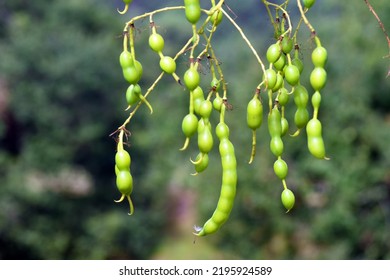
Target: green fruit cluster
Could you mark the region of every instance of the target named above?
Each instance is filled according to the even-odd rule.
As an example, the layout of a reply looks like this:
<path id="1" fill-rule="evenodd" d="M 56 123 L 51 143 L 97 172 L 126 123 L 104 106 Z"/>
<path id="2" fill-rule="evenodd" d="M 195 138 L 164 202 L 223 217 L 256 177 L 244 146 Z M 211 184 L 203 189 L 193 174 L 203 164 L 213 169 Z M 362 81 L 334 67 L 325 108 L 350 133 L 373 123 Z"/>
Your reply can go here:
<path id="1" fill-rule="evenodd" d="M 249 163 L 254 162 L 256 155 L 256 139 L 258 130 L 262 126 L 264 117 L 267 117 L 267 125 L 270 138 L 269 149 L 275 157 L 273 168 L 275 175 L 282 181 L 281 203 L 288 212 L 293 209 L 295 202 L 294 192 L 287 186 L 288 166 L 285 155 L 285 141 L 287 136 L 297 137 L 301 131 L 306 131 L 308 151 L 318 159 L 327 159 L 322 134 L 322 125 L 319 119 L 319 111 L 321 100 L 321 93 L 326 83 L 326 72 L 327 50 L 322 46 L 318 36 L 306 17 L 307 12 L 315 5 L 315 0 L 296 1 L 301 19 L 308 27 L 316 46 L 312 51 L 312 63 L 314 67 L 310 74 L 310 84 L 314 92 L 311 96 L 309 92 L 302 82 L 306 65 L 301 58 L 298 39 L 301 23 L 293 30 L 289 12 L 292 8 L 290 1 L 284 1 L 281 5 L 270 1 L 262 1 L 269 11 L 274 8 L 275 13 L 269 13 L 274 29 L 275 39 L 264 52 L 266 64 L 232 17 L 224 9 L 225 0 L 211 0 L 208 9 L 198 0 L 184 0 L 181 6 L 164 7 L 135 17 L 126 23 L 124 30 L 123 49 L 119 59 L 124 78 L 129 84 L 126 94 L 127 108 L 130 112 L 129 116 L 117 130 L 119 134 L 117 152 L 115 159 L 116 163 L 117 187 L 122 195 L 120 201 L 127 197 L 129 201 L 132 214 L 133 208 L 130 196 L 132 192 L 133 183 L 130 171 L 130 156 L 123 148 L 123 137 L 129 134 L 126 127 L 141 105 L 147 105 L 152 114 L 153 110 L 146 98 L 153 91 L 164 75 L 170 75 L 188 94 L 188 112 L 182 117 L 181 128 L 185 139 L 181 151 L 185 151 L 189 146 L 192 139 L 196 139 L 197 152 L 195 159 L 191 160 L 195 170 L 194 175 L 204 172 L 209 166 L 209 156 L 215 145 L 215 135 L 219 141 L 219 150 L 222 166 L 222 180 L 219 198 L 214 212 L 202 227 L 195 227 L 194 235 L 203 236 L 217 232 L 228 219 L 233 208 L 236 193 L 237 177 L 237 162 L 234 145 L 229 139 L 230 130 L 225 120 L 225 114 L 231 111 L 232 106 L 228 101 L 228 83 L 225 79 L 223 70 L 213 47 L 214 35 L 223 27 L 222 21 L 225 17 L 236 27 L 242 37 L 254 54 L 261 68 L 258 84 L 246 107 L 246 124 L 252 133 L 252 146 Z M 134 34 L 135 22 L 149 18 L 150 33 L 148 39 L 149 49 L 159 57 L 158 65 L 161 73 L 143 95 L 139 84 L 143 73 L 143 68 L 140 62 L 136 59 Z M 183 26 L 187 25 L 192 32 L 187 42 L 173 55 L 167 55 L 165 46 L 167 42 L 158 30 L 153 18 L 156 14 L 182 10 L 185 20 Z M 185 57 L 189 64 L 183 73 L 177 73 L 176 61 L 180 57 Z M 293 120 L 288 119 L 287 109 L 295 111 Z M 219 115 L 219 121 L 213 130 L 214 114 Z M 308 106 L 310 98 L 314 110 L 311 118 Z M 133 1 L 124 1 L 126 8 Z M 289 133 L 292 126 L 296 128 L 295 132 Z M 208 71 L 202 71 L 206 65 Z M 290 102 L 291 96 L 294 102 Z"/>

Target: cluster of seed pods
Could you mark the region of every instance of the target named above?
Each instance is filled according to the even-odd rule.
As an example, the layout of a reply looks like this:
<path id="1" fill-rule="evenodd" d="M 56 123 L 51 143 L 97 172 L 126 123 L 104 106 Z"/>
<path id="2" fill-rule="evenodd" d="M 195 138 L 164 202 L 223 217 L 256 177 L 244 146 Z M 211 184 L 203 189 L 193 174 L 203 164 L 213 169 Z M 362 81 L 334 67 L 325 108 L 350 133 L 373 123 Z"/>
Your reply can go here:
<path id="1" fill-rule="evenodd" d="M 131 157 L 123 146 L 124 139 L 129 133 L 126 127 L 140 106 L 145 104 L 153 114 L 153 109 L 147 98 L 164 75 L 171 75 L 178 84 L 188 92 L 189 102 L 189 109 L 182 119 L 181 126 L 184 138 L 184 143 L 180 150 L 185 152 L 191 143 L 191 139 L 196 138 L 198 152 L 195 158 L 190 159 L 196 171 L 191 175 L 198 175 L 209 167 L 209 155 L 215 145 L 214 134 L 218 137 L 222 171 L 222 179 L 219 199 L 212 215 L 202 226 L 194 226 L 195 236 L 203 236 L 217 232 L 228 219 L 233 208 L 236 193 L 237 179 L 237 162 L 234 146 L 229 138 L 230 130 L 225 120 L 225 115 L 231 107 L 227 95 L 227 83 L 213 48 L 213 36 L 225 16 L 236 27 L 238 26 L 224 9 L 225 0 L 210 0 L 211 8 L 203 9 L 199 0 L 183 0 L 183 6 L 166 7 L 132 18 L 125 26 L 124 31 L 123 50 L 119 58 L 124 78 L 129 84 L 126 94 L 127 109 L 131 114 L 116 131 L 118 135 L 115 170 L 117 178 L 116 184 L 121 196 L 118 202 L 128 199 L 130 206 L 130 215 L 134 209 L 130 196 L 133 190 L 133 182 L 130 170 Z M 265 54 L 268 64 L 267 68 L 241 29 L 237 28 L 241 35 L 255 55 L 262 69 L 261 79 L 247 105 L 246 118 L 248 127 L 252 133 L 252 146 L 249 163 L 253 162 L 256 156 L 257 132 L 266 116 L 270 140 L 269 148 L 275 159 L 273 166 L 274 173 L 281 180 L 283 188 L 281 195 L 282 204 L 288 212 L 295 206 L 295 195 L 287 185 L 288 166 L 284 158 L 284 137 L 296 137 L 306 128 L 308 151 L 317 158 L 327 159 L 322 134 L 322 126 L 318 116 L 321 99 L 320 91 L 325 87 L 327 53 L 304 14 L 314 5 L 314 0 L 303 1 L 304 8 L 299 0 L 298 5 L 301 12 L 301 19 L 308 25 L 316 45 L 312 53 L 312 62 L 314 67 L 310 75 L 310 84 L 314 91 L 311 100 L 314 110 L 311 119 L 307 105 L 310 97 L 309 92 L 301 82 L 304 64 L 301 59 L 297 40 L 298 26 L 294 33 L 287 9 L 290 1 L 279 4 L 263 1 L 269 11 L 272 6 L 276 11 L 276 18 L 272 18 L 275 30 L 275 40 L 268 48 Z M 165 40 L 158 30 L 153 18 L 156 13 L 183 10 L 187 23 L 191 26 L 192 34 L 187 43 L 173 56 L 165 54 Z M 135 21 L 149 17 L 150 33 L 148 40 L 149 47 L 159 58 L 160 75 L 144 94 L 139 83 L 143 73 L 143 68 L 135 53 L 134 30 Z M 203 80 L 206 76 L 200 74 L 201 62 L 204 57 L 208 58 L 210 75 L 206 93 Z M 186 53 L 189 61 L 188 67 L 181 76 L 177 71 L 176 59 Z M 293 96 L 295 114 L 291 126 L 285 112 L 292 107 L 289 96 Z M 214 130 L 212 116 L 213 112 L 219 114 L 219 121 Z M 124 0 L 125 8 L 121 13 L 125 14 L 132 1 Z M 263 104 L 263 100 L 268 100 L 268 104 Z M 296 131 L 290 132 L 294 126 Z"/>

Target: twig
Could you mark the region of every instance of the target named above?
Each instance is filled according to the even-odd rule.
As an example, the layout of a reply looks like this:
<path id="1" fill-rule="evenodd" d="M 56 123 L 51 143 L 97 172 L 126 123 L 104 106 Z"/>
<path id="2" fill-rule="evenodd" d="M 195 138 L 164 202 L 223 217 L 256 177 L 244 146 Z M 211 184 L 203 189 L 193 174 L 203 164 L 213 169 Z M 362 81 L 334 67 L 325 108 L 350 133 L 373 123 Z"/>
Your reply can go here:
<path id="1" fill-rule="evenodd" d="M 380 18 L 377 14 L 376 12 L 368 0 L 364 0 L 364 1 L 368 7 L 370 11 L 374 16 L 378 22 L 380 27 L 382 30 L 386 38 L 388 44 L 389 54 L 386 56 L 384 57 L 390 58 L 390 39 L 386 30 Z M 388 78 L 390 75 L 390 68 L 387 75 Z"/>

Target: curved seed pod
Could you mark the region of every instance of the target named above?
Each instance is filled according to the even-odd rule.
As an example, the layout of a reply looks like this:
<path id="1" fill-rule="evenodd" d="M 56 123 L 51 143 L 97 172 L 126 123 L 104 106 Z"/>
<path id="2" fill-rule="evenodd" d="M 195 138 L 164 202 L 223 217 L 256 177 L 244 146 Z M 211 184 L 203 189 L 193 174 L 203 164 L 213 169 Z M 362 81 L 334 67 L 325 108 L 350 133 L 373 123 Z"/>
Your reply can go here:
<path id="1" fill-rule="evenodd" d="M 220 195 L 216 208 L 210 219 L 206 221 L 206 222 L 202 228 L 195 228 L 196 232 L 194 234 L 198 236 L 203 236 L 211 234 L 216 232 L 227 220 L 233 207 L 233 204 L 236 192 L 237 177 L 236 164 L 236 159 L 233 146 L 227 137 L 220 140 L 220 151 L 222 166 L 223 173 L 222 174 L 222 183 Z"/>

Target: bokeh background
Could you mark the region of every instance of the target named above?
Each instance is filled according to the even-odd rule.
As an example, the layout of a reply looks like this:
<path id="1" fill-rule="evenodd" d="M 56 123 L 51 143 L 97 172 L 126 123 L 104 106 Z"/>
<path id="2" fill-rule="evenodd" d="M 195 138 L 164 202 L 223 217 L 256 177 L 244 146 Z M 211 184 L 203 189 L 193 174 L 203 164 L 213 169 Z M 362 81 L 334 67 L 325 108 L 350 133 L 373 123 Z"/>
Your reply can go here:
<path id="1" fill-rule="evenodd" d="M 132 158 L 134 216 L 128 216 L 128 205 L 113 203 L 119 196 L 115 186 L 114 161 L 115 139 L 109 136 L 125 119 L 125 91 L 128 85 L 123 78 L 118 60 L 122 45 L 121 33 L 125 22 L 135 15 L 165 6 L 182 5 L 181 1 L 134 1 L 128 14 L 121 16 L 115 10 L 124 6 L 121 1 L 1 0 L 0 8 L 0 259 L 390 259 L 390 78 L 386 78 L 389 66 L 387 42 L 377 22 L 363 1 L 318 1 L 308 15 L 328 52 L 328 83 L 324 90 L 320 113 L 329 161 L 317 160 L 307 152 L 305 133 L 296 138 L 285 137 L 285 158 L 289 167 L 288 185 L 296 195 L 296 207 L 287 215 L 280 202 L 281 184 L 274 174 L 272 167 L 274 159 L 268 148 L 269 138 L 266 124 L 258 132 L 258 150 L 254 163 L 248 164 L 251 146 L 251 131 L 246 128 L 246 106 L 262 76 L 260 67 L 238 33 L 225 18 L 215 36 L 214 47 L 229 86 L 229 101 L 234 107 L 226 116 L 237 155 L 239 177 L 237 195 L 231 217 L 216 235 L 194 239 L 192 225 L 202 225 L 214 210 L 219 194 L 221 171 L 217 148 L 210 155 L 210 167 L 199 176 L 190 176 L 193 171 L 189 158 L 197 156 L 195 140 L 185 152 L 178 151 L 184 140 L 181 130 L 181 121 L 188 109 L 188 94 L 169 77 L 164 77 L 149 98 L 155 110 L 152 116 L 144 105 L 130 123 L 131 136 L 128 149 Z M 266 48 L 274 41 L 272 28 L 261 0 L 226 1 L 234 17 L 263 58 Z M 191 27 L 185 23 L 184 12 L 169 12 L 154 17 L 155 21 L 166 42 L 165 54 L 174 55 L 191 36 Z M 146 20 L 137 22 L 136 51 L 145 71 L 140 85 L 146 89 L 159 74 L 158 57 L 148 48 L 149 24 Z M 309 55 L 314 46 L 307 28 L 302 26 L 300 34 L 300 53 L 306 67 L 301 81 L 307 85 L 311 64 Z M 371 0 L 386 29 L 390 30 L 390 4 L 383 0 Z M 184 56 L 178 60 L 178 74 L 182 75 L 188 66 L 188 58 Z M 204 63 L 203 84 L 208 88 L 210 75 Z M 292 0 L 289 12 L 296 25 L 297 10 Z M 211 121 L 216 123 L 218 116 L 214 114 Z M 208 7 L 210 1 L 200 1 Z M 287 112 L 291 120 L 292 110 Z"/>

